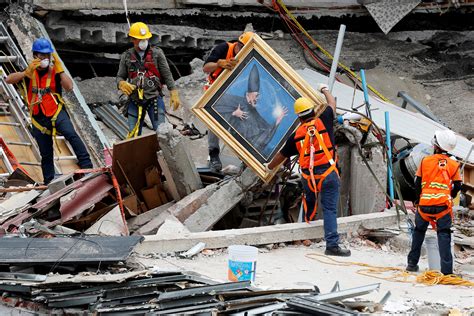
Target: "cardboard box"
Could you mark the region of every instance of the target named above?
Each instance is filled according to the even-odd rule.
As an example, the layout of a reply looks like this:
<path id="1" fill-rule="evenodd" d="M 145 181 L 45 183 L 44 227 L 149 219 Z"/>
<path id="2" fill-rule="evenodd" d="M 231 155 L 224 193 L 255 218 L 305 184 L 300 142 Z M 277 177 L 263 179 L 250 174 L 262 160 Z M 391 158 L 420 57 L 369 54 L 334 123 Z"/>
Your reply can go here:
<path id="1" fill-rule="evenodd" d="M 151 187 L 155 185 L 161 185 L 161 175 L 157 167 L 156 166 L 152 166 L 145 169 L 146 186 L 149 187 Z"/>
<path id="2" fill-rule="evenodd" d="M 164 204 L 160 196 L 160 190 L 158 185 L 153 185 L 155 186 L 144 188 L 141 191 L 141 192 L 144 198 L 145 203 L 148 209 L 149 210 Z"/>

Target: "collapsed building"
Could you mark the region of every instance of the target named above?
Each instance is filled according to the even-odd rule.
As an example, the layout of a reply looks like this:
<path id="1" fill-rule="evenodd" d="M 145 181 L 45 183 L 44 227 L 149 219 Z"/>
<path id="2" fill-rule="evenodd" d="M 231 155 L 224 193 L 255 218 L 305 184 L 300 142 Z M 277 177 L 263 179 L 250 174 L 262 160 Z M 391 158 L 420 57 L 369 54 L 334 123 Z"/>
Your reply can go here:
<path id="1" fill-rule="evenodd" d="M 0 264 L 20 265 L 29 257 L 28 248 L 32 238 L 50 236 L 95 236 L 147 236 L 127 240 L 134 245 L 122 245 L 141 254 L 183 252 L 198 246 L 198 250 L 223 248 L 237 244 L 260 245 L 319 239 L 324 236 L 321 220 L 310 226 L 298 222 L 302 190 L 297 173 L 286 171 L 265 185 L 227 146 L 223 149 L 224 174 L 216 173 L 207 167 L 206 127 L 189 110 L 199 100 L 206 77 L 202 72 L 203 58 L 215 44 L 238 37 L 246 28 L 255 30 L 312 86 L 328 80 L 323 71 L 330 66 L 330 60 L 320 56 L 316 58 L 295 43 L 276 14 L 260 4 L 247 1 L 168 1 L 153 3 L 128 4 L 128 18 L 133 21 L 139 19 L 149 24 L 156 44 L 164 49 L 182 94 L 184 105 L 180 111 L 168 116 L 169 124 L 160 126 L 157 132 L 126 140 L 127 124 L 120 112 L 121 102 L 114 79 L 120 54 L 128 46 L 126 18 L 121 1 L 106 3 L 92 1 L 87 4 L 50 1 L 33 1 L 27 4 L 9 5 L 2 27 L 2 43 L 5 55 L 2 66 L 2 121 L 0 129 L 3 141 L 2 152 L 1 226 L 4 234 L 28 237 L 14 247 L 25 251 L 0 260 Z M 455 101 L 464 110 L 446 115 L 440 105 L 445 99 L 437 98 L 445 78 L 456 92 L 459 85 L 472 87 L 472 55 L 463 51 L 472 41 L 472 32 L 466 32 L 472 6 L 468 1 L 442 16 L 443 23 L 458 20 L 457 29 L 426 34 L 415 22 L 420 19 L 429 25 L 436 11 L 449 8 L 450 2 L 435 5 L 431 2 L 412 1 L 410 9 L 404 8 L 398 19 L 410 12 L 408 25 L 415 25 L 386 39 L 374 34 L 367 35 L 373 43 L 374 52 L 365 56 L 360 54 L 363 38 L 360 33 L 349 33 L 346 38 L 350 53 L 343 58 L 357 72 L 360 68 L 373 70 L 373 85 L 379 88 L 391 85 L 384 71 L 399 66 L 404 57 L 414 64 L 421 73 L 382 91 L 393 103 L 374 98 L 371 103 L 374 123 L 380 127 L 379 136 L 363 122 L 346 120 L 336 128 L 341 179 L 338 223 L 340 232 L 348 233 L 362 229 L 369 231 L 390 228 L 408 229 L 399 212 L 406 211 L 405 201 L 413 201 L 413 181 L 417 163 L 424 153 L 434 130 L 449 127 L 468 138 L 473 136 L 470 106 L 472 94 L 457 94 Z M 60 138 L 55 165 L 60 177 L 47 186 L 36 185 L 41 179 L 39 152 L 28 130 L 28 115 L 20 91 L 5 83 L 5 75 L 16 69 L 24 69 L 31 58 L 30 48 L 33 40 L 41 36 L 50 38 L 76 82 L 74 90 L 66 95 L 70 104 L 68 110 L 79 133 L 86 143 L 96 170 L 78 171 L 73 152 L 65 140 Z M 375 21 L 364 25 L 373 32 L 378 23 L 383 32 L 397 31 L 396 21 L 379 20 L 371 1 L 354 1 L 328 2 L 316 7 L 295 1 L 287 1 L 288 6 L 301 8 L 299 16 L 311 34 L 320 36 L 325 45 L 334 45 L 335 33 L 311 26 L 324 24 L 329 30 L 343 22 L 354 32 L 369 32 L 359 25 L 373 15 Z M 473 178 L 472 142 L 461 136 L 456 156 L 465 161 L 463 197 L 457 213 L 472 215 Z M 338 69 L 342 79 L 334 85 L 341 108 L 356 109 L 365 103 L 363 92 L 354 88 L 354 83 L 343 78 L 344 69 Z M 82 271 L 84 267 L 71 267 L 64 252 L 57 251 L 35 259 L 33 271 Z M 449 61 L 437 68 L 421 57 L 432 51 L 436 45 L 448 45 L 460 60 L 460 70 L 455 73 L 445 71 L 454 64 Z M 389 158 L 384 138 L 383 114 L 391 113 L 394 154 Z M 396 204 L 387 197 L 387 165 L 389 161 L 400 188 L 396 193 Z M 172 274 L 173 278 L 211 287 L 211 282 Z M 57 302 L 65 299 L 56 293 L 45 301 L 49 307 L 65 307 Z M 115 312 L 114 303 L 102 303 L 98 310 L 103 314 Z M 411 97 L 412 93 L 434 103 L 428 108 Z M 434 68 L 437 74 L 446 73 L 444 78 L 429 77 Z M 197 304 L 209 303 L 210 298 L 205 296 Z M 109 262 L 125 261 L 126 254 Z M 401 55 L 386 63 L 395 51 Z M 424 89 L 411 88 L 426 82 Z M 397 70 L 397 77 L 409 70 Z M 183 133 L 191 127 L 193 136 Z M 234 289 L 248 289 L 248 283 Z M 212 308 L 223 308 L 216 301 Z M 447 40 L 450 31 L 456 35 Z"/>

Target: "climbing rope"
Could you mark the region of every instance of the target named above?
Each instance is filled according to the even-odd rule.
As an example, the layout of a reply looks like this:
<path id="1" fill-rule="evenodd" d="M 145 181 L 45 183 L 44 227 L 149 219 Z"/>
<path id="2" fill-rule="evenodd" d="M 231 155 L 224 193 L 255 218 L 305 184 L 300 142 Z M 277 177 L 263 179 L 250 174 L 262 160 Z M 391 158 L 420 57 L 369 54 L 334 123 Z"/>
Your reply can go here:
<path id="1" fill-rule="evenodd" d="M 383 280 L 406 283 L 420 283 L 426 285 L 439 285 L 474 286 L 474 282 L 462 278 L 453 274 L 449 275 L 445 275 L 438 271 L 434 270 L 428 270 L 418 275 L 406 271 L 405 269 L 396 267 L 390 267 L 376 266 L 364 263 L 348 261 L 348 262 L 340 261 L 325 255 L 317 253 L 311 253 L 304 255 L 308 258 L 325 264 L 341 266 L 359 266 L 364 268 L 357 271 L 358 274 Z M 393 274 L 389 276 L 383 276 L 383 274 L 390 272 Z"/>

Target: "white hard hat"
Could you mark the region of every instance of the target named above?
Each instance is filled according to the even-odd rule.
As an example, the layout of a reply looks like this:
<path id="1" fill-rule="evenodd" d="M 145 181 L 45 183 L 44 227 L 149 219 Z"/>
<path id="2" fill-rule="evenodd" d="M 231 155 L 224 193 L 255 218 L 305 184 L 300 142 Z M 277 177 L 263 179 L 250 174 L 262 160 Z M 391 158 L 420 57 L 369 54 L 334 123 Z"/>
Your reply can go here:
<path id="1" fill-rule="evenodd" d="M 434 145 L 448 152 L 453 151 L 456 146 L 457 140 L 456 136 L 454 132 L 450 130 L 438 130 L 440 131 L 436 131 L 434 136 L 431 142 Z"/>

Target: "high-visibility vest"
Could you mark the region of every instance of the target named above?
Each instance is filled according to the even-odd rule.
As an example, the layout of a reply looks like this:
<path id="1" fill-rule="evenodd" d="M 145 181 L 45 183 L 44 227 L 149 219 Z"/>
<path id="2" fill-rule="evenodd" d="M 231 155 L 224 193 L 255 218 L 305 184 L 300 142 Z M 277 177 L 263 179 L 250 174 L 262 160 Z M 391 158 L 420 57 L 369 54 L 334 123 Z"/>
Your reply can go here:
<path id="1" fill-rule="evenodd" d="M 419 202 L 419 206 L 434 206 L 449 205 L 451 201 L 451 192 L 453 179 L 459 170 L 459 163 L 451 159 L 447 155 L 441 154 L 435 154 L 424 158 L 421 162 L 417 175 L 421 175 L 422 189 Z"/>
<path id="2" fill-rule="evenodd" d="M 213 83 L 221 73 L 223 70 L 223 68 L 219 67 L 217 69 L 208 76 L 208 81 L 207 85 L 209 86 L 209 85 L 213 84 Z M 231 43 L 227 42 L 228 48 L 226 56 L 226 60 L 230 60 L 231 58 L 235 57 L 234 50 L 235 45 L 237 45 L 237 42 L 233 43 Z"/>
<path id="3" fill-rule="evenodd" d="M 37 70 L 35 70 L 29 84 L 27 96 L 28 101 L 30 108 L 31 113 L 35 115 L 39 114 L 40 108 L 43 113 L 46 117 L 50 117 L 54 116 L 58 109 L 58 102 L 54 98 L 54 94 L 56 94 L 56 82 L 55 77 L 56 73 L 54 67 L 50 67 L 47 74 L 40 77 Z"/>
<path id="4" fill-rule="evenodd" d="M 332 165 L 335 161 L 335 150 L 328 133 L 321 119 L 318 118 L 302 124 L 296 131 L 294 140 L 300 156 L 299 159 L 300 169 L 309 169 L 311 164 L 310 145 L 310 138 L 308 133 L 308 129 L 315 128 L 321 136 L 325 146 L 330 153 L 330 157 L 326 155 L 322 146 L 319 142 L 317 137 L 313 137 L 313 143 L 315 150 L 313 154 L 313 166 L 316 167 L 321 165 L 330 164 Z"/>

